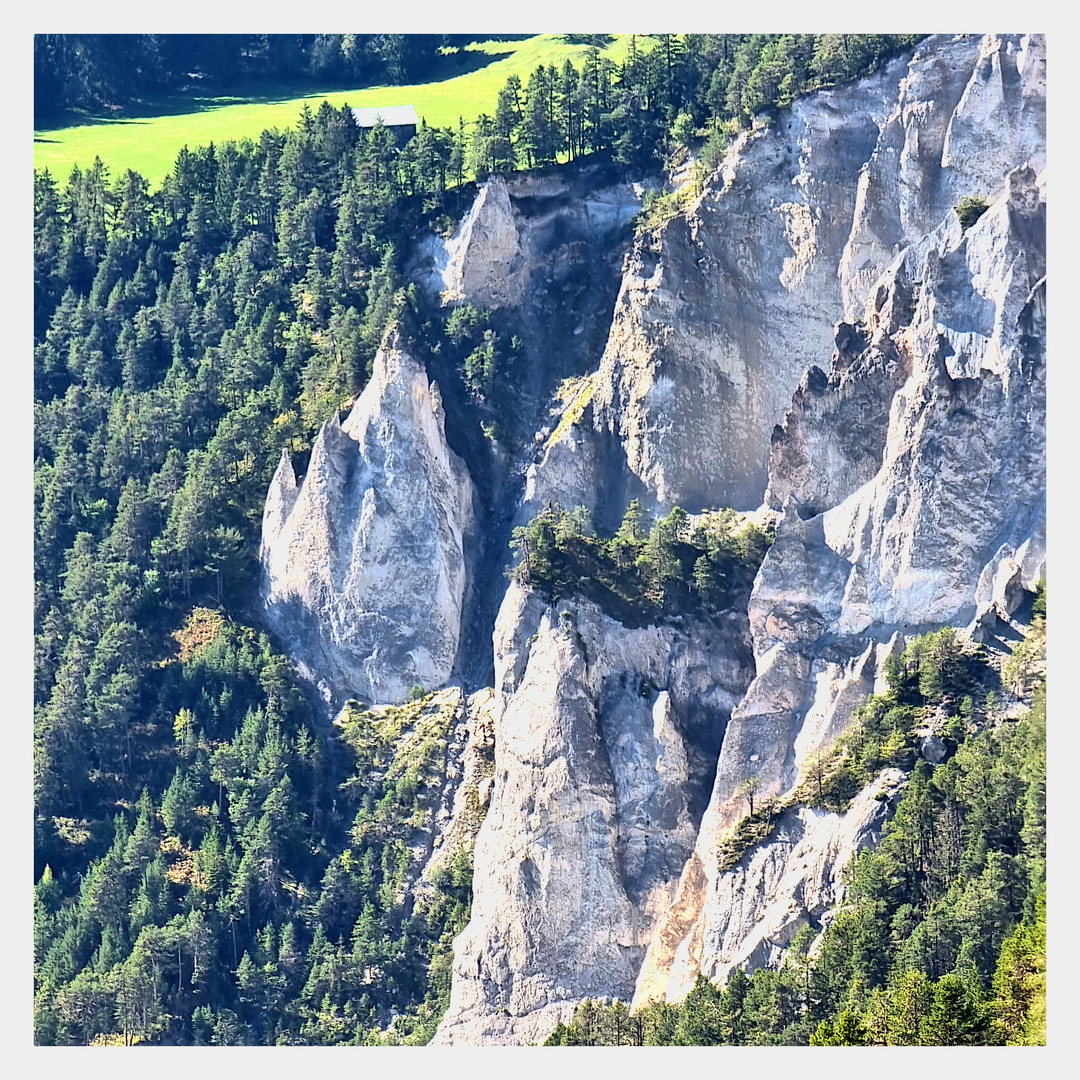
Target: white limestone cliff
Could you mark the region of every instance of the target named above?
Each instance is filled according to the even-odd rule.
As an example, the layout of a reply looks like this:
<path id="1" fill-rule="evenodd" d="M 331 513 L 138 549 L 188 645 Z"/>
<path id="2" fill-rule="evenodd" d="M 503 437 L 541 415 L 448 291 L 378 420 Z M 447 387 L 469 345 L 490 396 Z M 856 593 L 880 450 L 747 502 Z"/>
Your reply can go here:
<path id="1" fill-rule="evenodd" d="M 440 1044 L 539 1042 L 586 997 L 631 996 L 644 950 L 692 849 L 723 727 L 750 674 L 739 615 L 732 615 L 719 626 L 698 626 L 689 638 L 674 627 L 626 628 L 586 601 L 550 606 L 515 583 L 507 591 L 496 628 L 495 776 L 491 804 L 476 843 L 472 919 L 456 942 L 451 1003 L 433 1042 Z"/>
<path id="2" fill-rule="evenodd" d="M 523 297 L 526 278 L 517 272 L 523 261 L 523 254 L 505 180 L 502 176 L 495 176 L 480 187 L 477 197 L 456 233 L 446 245 L 445 262 L 441 275 L 445 300 L 452 301 L 470 299 L 492 309 L 520 302 Z"/>
<path id="3" fill-rule="evenodd" d="M 798 100 L 770 126 L 760 126 L 738 138 L 719 170 L 687 212 L 666 225 L 655 242 L 643 238 L 629 257 L 592 404 L 593 425 L 619 439 L 628 469 L 663 509 L 677 503 L 691 510 L 719 506 L 752 509 L 760 504 L 765 487 L 769 434 L 790 402 L 791 392 L 805 368 L 829 352 L 832 325 L 844 314 L 836 268 L 850 233 L 859 171 L 871 154 L 905 68 L 901 58 L 867 79 Z"/>
<path id="4" fill-rule="evenodd" d="M 780 834 L 721 873 L 717 851 L 742 813 L 733 792 L 750 775 L 762 780 L 763 795 L 791 793 L 808 754 L 833 742 L 880 680 L 882 661 L 915 634 L 946 624 L 990 628 L 1044 572 L 1045 431 L 1045 43 L 1035 35 L 930 38 L 915 53 L 856 85 L 812 96 L 738 142 L 700 200 L 630 255 L 600 369 L 583 384 L 527 476 L 526 501 L 601 506 L 629 475 L 653 505 L 769 507 L 783 517 L 748 606 L 756 674 L 726 725 L 711 796 L 677 885 L 663 878 L 664 913 L 635 901 L 620 878 L 616 839 L 624 830 L 617 772 L 603 733 L 634 715 L 602 713 L 592 672 L 608 670 L 624 633 L 609 627 L 599 638 L 555 626 L 556 615 L 509 590 L 496 633 L 500 702 L 492 809 L 477 842 L 474 919 L 457 942 L 452 1002 L 438 1037 L 443 1042 L 540 1042 L 583 996 L 628 996 L 629 967 L 636 1000 L 682 998 L 700 972 L 723 981 L 733 967 L 775 963 L 803 920 L 821 925 L 842 897 L 841 869 L 857 848 L 875 842 L 903 781 L 884 775 L 841 816 L 791 810 Z M 965 233 L 952 209 L 965 194 L 988 199 L 991 208 Z M 694 652 L 698 629 L 682 627 L 680 648 Z M 609 751 L 603 781 L 595 767 L 602 746 Z M 638 749 L 651 747 L 643 728 L 631 740 Z M 678 827 L 668 851 L 683 851 Z"/>
<path id="5" fill-rule="evenodd" d="M 1006 173 L 1027 161 L 1038 172 L 1045 168 L 1045 37 L 1041 35 L 984 35 L 934 36 L 919 48 L 900 87 L 896 103 L 859 178 L 854 219 L 839 269 L 846 319 L 858 318 L 872 284 L 901 249 L 921 239 L 964 197 L 993 199 L 1000 193 Z"/>
<path id="6" fill-rule="evenodd" d="M 711 800 L 676 900 L 657 931 L 639 981 L 638 1000 L 685 996 L 699 972 L 722 968 L 716 949 L 731 918 L 716 861 L 720 843 L 742 813 L 735 791 L 751 775 L 760 781 L 761 797 L 784 796 L 797 786 L 807 754 L 836 740 L 857 704 L 872 690 L 885 653 L 898 647 L 900 637 L 943 625 L 966 626 L 996 603 L 1006 612 L 1020 586 L 1032 589 L 1045 570 L 1045 188 L 1030 166 L 1012 170 L 1001 196 L 966 233 L 952 211 L 935 231 L 900 255 L 875 287 L 858 333 L 839 335 L 866 345 L 854 358 L 838 348 L 827 381 L 805 379 L 774 445 L 771 492 L 787 492 L 784 518 L 756 580 L 749 610 L 758 673 L 728 724 Z M 865 439 L 846 441 L 845 450 L 869 459 L 880 453 L 879 467 L 866 482 L 846 458 L 835 475 L 837 424 L 874 387 L 889 409 L 862 407 Z M 782 471 L 793 458 L 806 464 L 793 483 Z M 820 480 L 808 497 L 806 475 Z M 868 432 L 886 416 L 884 431 Z"/>
<path id="7" fill-rule="evenodd" d="M 451 850 L 473 841 L 477 805 L 488 808 L 476 839 L 472 920 L 456 942 L 451 1002 L 435 1040 L 444 1044 L 539 1042 L 586 997 L 682 998 L 700 973 L 722 982 L 734 968 L 777 963 L 800 925 L 824 925 L 843 896 L 842 869 L 857 849 L 876 842 L 905 780 L 885 772 L 840 815 L 792 807 L 771 839 L 722 871 L 717 853 L 742 813 L 734 791 L 754 775 L 766 796 L 792 793 L 808 755 L 832 744 L 881 679 L 882 662 L 911 636 L 946 624 L 989 635 L 1045 573 L 1045 43 L 1039 35 L 936 36 L 857 83 L 809 96 L 737 140 L 721 169 L 687 210 L 628 252 L 614 310 L 600 310 L 596 238 L 626 222 L 641 200 L 629 184 L 584 194 L 563 177 L 492 178 L 426 273 L 446 299 L 517 312 L 529 337 L 529 376 L 567 363 L 582 378 L 523 466 L 523 499 L 497 509 L 507 523 L 552 500 L 609 518 L 637 493 L 652 507 L 767 509 L 780 523 L 745 612 L 730 612 L 718 625 L 691 620 L 628 628 L 585 600 L 548 604 L 512 583 L 494 627 L 495 686 L 461 706 L 439 811 L 445 832 L 416 888 Z M 440 395 L 395 332 L 376 358 L 374 375 L 346 423 L 323 426 L 301 484 L 286 453 L 269 489 L 263 523 L 263 585 L 269 623 L 333 696 L 399 701 L 414 683 L 433 689 L 450 679 L 460 645 L 473 488 L 464 466 L 446 444 Z M 953 209 L 965 195 L 986 199 L 990 208 L 965 232 Z M 491 731 L 495 772 L 484 762 Z"/>
<path id="8" fill-rule="evenodd" d="M 440 293 L 445 303 L 469 302 L 490 310 L 533 303 L 537 275 L 546 280 L 566 271 L 585 244 L 612 233 L 632 218 L 641 206 L 642 185 L 619 182 L 597 186 L 577 183 L 558 175 L 525 173 L 506 177 L 497 173 L 479 185 L 477 196 L 452 238 L 431 244 L 427 255 L 430 265 L 425 279 L 429 288 Z"/>
<path id="9" fill-rule="evenodd" d="M 826 925 L 844 894 L 844 872 L 856 852 L 876 845 L 906 783 L 906 777 L 898 769 L 888 769 L 857 795 L 843 815 L 803 806 L 784 811 L 768 843 L 749 849 L 735 866 L 717 875 L 707 886 L 706 904 L 718 917 L 700 925 L 701 940 L 689 936 L 679 942 L 669 978 L 692 985 L 699 972 L 723 986 L 735 968 L 778 967 L 789 944 L 801 928 L 808 925 L 817 930 Z"/>
<path id="10" fill-rule="evenodd" d="M 399 330 L 392 330 L 375 358 L 372 376 L 343 426 L 335 415 L 320 429 L 303 482 L 298 486 L 286 452 L 271 483 L 264 514 L 262 540 L 263 594 L 267 618 L 295 656 L 307 665 L 339 701 L 352 694 L 374 702 L 401 701 L 415 684 L 433 690 L 448 681 L 457 655 L 466 578 L 464 542 L 472 521 L 472 484 L 463 464 L 446 443 L 440 392 L 407 351 Z"/>

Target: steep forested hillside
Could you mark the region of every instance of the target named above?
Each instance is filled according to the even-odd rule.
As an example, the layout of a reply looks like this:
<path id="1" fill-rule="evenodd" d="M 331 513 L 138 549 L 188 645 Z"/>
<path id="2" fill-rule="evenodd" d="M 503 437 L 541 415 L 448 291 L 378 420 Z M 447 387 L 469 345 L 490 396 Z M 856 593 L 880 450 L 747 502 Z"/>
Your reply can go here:
<path id="1" fill-rule="evenodd" d="M 401 276 L 404 258 L 424 225 L 453 223 L 446 190 L 488 170 L 605 151 L 624 165 L 667 153 L 708 120 L 739 119 L 821 81 L 857 75 L 898 42 L 895 38 L 826 36 L 675 39 L 618 72 L 591 63 L 506 90 L 494 118 L 468 136 L 423 129 L 402 152 L 383 128 L 361 138 L 347 110 L 304 111 L 295 129 L 253 141 L 183 151 L 158 192 L 132 171 L 112 178 L 99 163 L 66 179 L 34 176 L 35 557 L 35 1036 L 38 1042 L 356 1042 L 427 1037 L 446 1002 L 448 941 L 467 917 L 471 872 L 465 852 L 423 905 L 412 904 L 404 823 L 423 819 L 440 741 L 439 723 L 400 760 L 358 726 L 335 740 L 282 655 L 259 628 L 256 599 L 258 529 L 267 483 L 284 446 L 301 454 L 321 424 L 360 390 L 388 323 L 406 310 L 460 370 L 460 393 L 478 426 L 497 402 L 513 401 L 512 346 L 479 313 L 443 320 Z M 698 592 L 714 588 L 706 539 L 686 574 L 700 570 Z M 104 76 L 91 55 L 86 85 Z M 126 64 L 99 42 L 115 72 Z"/>
<path id="2" fill-rule="evenodd" d="M 226 1042 L 300 1037 L 302 992 L 325 947 L 349 945 L 359 909 L 343 931 L 327 913 L 327 889 L 367 791 L 363 783 L 339 793 L 355 766 L 345 746 L 329 750 L 284 658 L 253 628 L 258 524 L 272 464 L 281 447 L 308 445 L 317 425 L 359 387 L 399 295 L 395 253 L 425 213 L 421 197 L 406 194 L 393 142 L 359 143 L 350 118 L 326 109 L 283 137 L 268 132 L 260 144 L 184 153 L 159 194 L 131 172 L 112 185 L 100 168 L 73 174 L 64 190 L 38 175 L 35 190 L 36 565 L 35 780 L 38 873 L 39 1041 L 88 1041 L 100 1034 L 135 1039 Z M 402 912 L 396 891 L 375 895 L 400 869 L 380 847 L 358 849 L 349 898 L 372 895 L 366 921 L 400 950 Z M 306 1039 L 340 1041 L 387 1021 L 392 999 L 401 1007 L 424 996 L 423 954 L 410 949 L 414 990 L 398 975 L 376 985 L 374 1021 L 362 1007 L 347 1035 L 320 1021 Z M 251 964 L 294 973 L 264 995 L 244 973 Z M 356 954 L 361 973 L 373 966 L 369 953 Z M 321 1010 L 326 990 L 308 999 Z"/>

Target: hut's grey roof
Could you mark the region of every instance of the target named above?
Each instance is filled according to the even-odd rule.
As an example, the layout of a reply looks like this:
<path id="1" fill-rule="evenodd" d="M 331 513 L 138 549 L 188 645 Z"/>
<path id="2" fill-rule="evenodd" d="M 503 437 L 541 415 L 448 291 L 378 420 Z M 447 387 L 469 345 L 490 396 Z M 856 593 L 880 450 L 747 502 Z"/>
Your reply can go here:
<path id="1" fill-rule="evenodd" d="M 355 108 L 351 110 L 358 127 L 363 128 L 375 127 L 377 118 L 381 117 L 382 123 L 386 126 L 418 125 L 419 121 L 415 108 L 411 105 L 398 105 L 375 108 Z"/>

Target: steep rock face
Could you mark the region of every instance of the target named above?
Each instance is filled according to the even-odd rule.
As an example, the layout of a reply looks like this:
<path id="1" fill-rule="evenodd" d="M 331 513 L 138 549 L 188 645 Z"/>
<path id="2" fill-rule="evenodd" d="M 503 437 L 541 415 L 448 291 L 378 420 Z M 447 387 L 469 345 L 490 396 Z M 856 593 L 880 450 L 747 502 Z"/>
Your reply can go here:
<path id="1" fill-rule="evenodd" d="M 817 366 L 809 368 L 795 392 L 792 407 L 773 431 L 769 462 L 769 482 L 764 501 L 773 510 L 782 511 L 791 499 L 799 516 L 806 520 L 833 506 L 874 476 L 881 464 L 893 394 L 908 375 L 904 359 L 887 340 L 870 350 L 859 328 L 848 323 L 838 323 L 835 331 L 836 347 L 828 376 Z"/>
<path id="2" fill-rule="evenodd" d="M 736 789 L 750 775 L 760 779 L 762 797 L 791 792 L 808 753 L 830 744 L 847 724 L 854 706 L 873 688 L 884 656 L 920 630 L 983 619 L 994 604 L 1006 613 L 1020 586 L 1033 587 L 1045 568 L 1045 192 L 1042 178 L 1026 165 L 1009 173 L 1001 196 L 966 233 L 952 211 L 931 234 L 899 255 L 871 292 L 863 325 L 837 335 L 866 347 L 853 358 L 838 347 L 829 376 L 808 375 L 773 442 L 771 494 L 786 499 L 784 518 L 758 575 L 749 608 L 758 673 L 728 725 L 710 805 L 675 902 L 657 931 L 639 981 L 638 998 L 684 996 L 699 971 L 721 970 L 718 948 L 731 917 L 717 884 L 717 844 L 741 814 Z M 836 455 L 837 431 L 854 422 L 853 402 L 864 417 L 865 432 Z M 858 484 L 878 453 L 881 457 L 872 478 Z"/>
<path id="3" fill-rule="evenodd" d="M 651 500 L 650 493 L 627 467 L 620 445 L 609 433 L 594 427 L 594 401 L 598 375 L 594 373 L 583 379 L 560 411 L 555 414 L 553 429 L 539 433 L 546 436 L 538 448 L 537 458 L 528 467 L 525 474 L 525 488 L 517 513 L 518 523 L 525 523 L 552 502 L 569 509 L 579 506 L 588 507 L 594 524 L 610 533 L 616 529 L 631 498 L 641 498 L 646 506 Z"/>
<path id="4" fill-rule="evenodd" d="M 468 303 L 492 311 L 492 326 L 505 346 L 516 337 L 522 346 L 512 370 L 498 379 L 512 384 L 512 400 L 487 419 L 498 424 L 500 443 L 474 439 L 471 448 L 463 431 L 476 430 L 475 402 L 465 403 L 462 418 L 449 399 L 451 437 L 469 462 L 481 512 L 461 648 L 463 661 L 456 673 L 475 684 L 493 679 L 491 632 L 505 588 L 503 573 L 516 504 L 530 462 L 505 458 L 505 446 L 528 446 L 531 437 L 538 458 L 551 429 L 541 432 L 551 399 L 562 381 L 593 369 L 610 328 L 623 253 L 629 241 L 627 223 L 640 207 L 645 183 L 628 183 L 612 165 L 584 164 L 573 168 L 491 177 L 482 185 L 461 227 L 450 241 L 431 236 L 415 250 L 411 272 L 415 281 L 445 304 Z M 579 454 L 582 500 L 591 505 L 600 472 Z M 577 489 L 563 487 L 560 498 L 572 499 Z M 444 384 L 456 385 L 456 374 L 445 372 Z"/>
<path id="5" fill-rule="evenodd" d="M 519 518 L 549 501 L 588 506 L 607 528 L 635 494 L 655 506 L 765 505 L 784 516 L 749 605 L 757 674 L 728 724 L 710 801 L 676 888 L 667 874 L 683 848 L 681 817 L 668 845 L 628 809 L 661 781 L 659 763 L 632 774 L 625 763 L 660 745 L 637 706 L 604 698 L 595 679 L 598 670 L 645 670 L 645 659 L 618 659 L 618 631 L 591 645 L 580 615 L 567 623 L 512 586 L 497 628 L 497 765 L 491 811 L 477 843 L 474 919 L 457 944 L 452 1002 L 439 1042 L 537 1042 L 585 996 L 628 996 L 627 971 L 637 957 L 636 1000 L 683 997 L 700 970 L 722 979 L 736 966 L 776 962 L 806 910 L 817 926 L 842 895 L 838 875 L 849 854 L 875 840 L 899 786 L 886 776 L 843 817 L 792 812 L 779 837 L 720 874 L 717 848 L 741 813 L 734 790 L 750 774 L 762 779 L 766 794 L 792 791 L 808 754 L 835 741 L 867 694 L 882 687 L 881 664 L 914 634 L 948 622 L 987 634 L 1044 572 L 1044 194 L 1045 45 L 1039 36 L 934 37 L 869 80 L 805 99 L 775 123 L 739 138 L 720 173 L 688 211 L 629 254 L 600 369 L 580 384 L 551 428 L 539 433 Z M 998 201 L 965 236 L 951 208 L 966 194 Z M 663 872 L 631 884 L 622 867 L 655 850 L 666 850 Z M 696 627 L 683 627 L 672 646 L 694 652 Z M 612 730 L 634 731 L 623 751 L 609 744 Z M 1031 159 L 1034 170 L 1007 174 Z"/>
<path id="6" fill-rule="evenodd" d="M 691 510 L 723 504 L 749 510 L 760 504 L 765 487 L 770 432 L 788 405 L 803 369 L 828 354 L 831 327 L 844 314 L 836 269 L 850 233 L 859 171 L 871 155 L 905 67 L 905 60 L 894 60 L 873 77 L 798 101 L 770 127 L 760 127 L 738 139 L 721 170 L 690 209 L 663 229 L 656 250 L 644 239 L 629 257 L 594 397 L 595 424 L 619 436 L 628 467 L 663 508 L 678 503 Z"/>
<path id="7" fill-rule="evenodd" d="M 819 929 L 830 920 L 834 907 L 844 894 L 842 876 L 853 855 L 865 847 L 875 847 L 907 781 L 898 769 L 887 769 L 857 796 L 843 815 L 802 807 L 785 810 L 769 842 L 746 853 L 734 867 L 718 875 L 709 885 L 705 904 L 719 916 L 701 927 L 703 941 L 681 941 L 672 966 L 672 978 L 693 984 L 699 970 L 712 981 L 724 985 L 734 968 L 779 967 L 785 948 L 804 925 Z M 699 967 L 694 951 L 703 957 Z"/>
<path id="8" fill-rule="evenodd" d="M 323 681 L 332 700 L 358 694 L 370 701 L 401 701 L 413 686 L 438 687 L 449 679 L 457 653 L 466 573 L 463 542 L 472 520 L 472 485 L 465 467 L 446 444 L 441 397 L 421 366 L 408 355 L 399 332 L 394 329 L 375 358 L 373 375 L 342 426 L 335 415 L 319 432 L 302 485 L 298 487 L 287 452 L 272 480 L 264 513 L 262 538 L 263 594 L 268 619 L 295 656 Z"/>
<path id="9" fill-rule="evenodd" d="M 539 1042 L 587 996 L 631 996 L 645 947 L 691 850 L 711 781 L 712 766 L 728 714 L 750 674 L 738 615 L 717 626 L 697 626 L 686 636 L 669 626 L 628 630 L 585 601 L 549 607 L 533 594 L 511 584 L 496 625 L 496 761 L 492 802 L 476 843 L 472 922 L 456 941 L 452 998 L 435 1040 L 444 1044 Z"/>
<path id="10" fill-rule="evenodd" d="M 496 175 L 480 187 L 477 197 L 454 237 L 446 244 L 446 264 L 441 273 L 446 301 L 470 299 L 491 309 L 521 303 L 527 278 L 518 272 L 524 257 L 505 179 Z"/>
<path id="11" fill-rule="evenodd" d="M 544 174 L 494 175 L 480 185 L 475 200 L 451 239 L 431 245 L 425 256 L 431 261 L 426 280 L 430 288 L 440 292 L 445 302 L 467 301 L 491 310 L 537 303 L 536 293 L 570 272 L 591 244 L 618 231 L 640 209 L 643 187 L 628 183 L 589 183 L 588 171 L 579 179 Z"/>
<path id="12" fill-rule="evenodd" d="M 839 269 L 846 318 L 857 318 L 876 279 L 901 249 L 923 238 L 964 196 L 992 199 L 1000 193 L 1003 177 L 1012 168 L 1029 161 L 1038 172 L 1045 166 L 1045 38 L 1041 35 L 988 35 L 935 36 L 920 46 L 900 87 L 896 103 L 859 181 L 854 219 Z"/>
<path id="13" fill-rule="evenodd" d="M 760 503 L 766 482 L 770 432 L 804 369 L 829 353 L 829 328 L 839 320 L 857 321 L 871 285 L 903 248 L 923 238 L 963 196 L 995 198 L 1009 169 L 1030 160 L 1038 171 L 1045 158 L 1045 42 L 1040 35 L 932 36 L 911 57 L 895 60 L 871 78 L 799 101 L 772 125 L 742 135 L 699 199 L 655 238 L 639 241 L 626 262 L 615 315 L 589 406 L 564 442 L 603 458 L 606 472 L 613 472 L 610 452 L 586 428 L 616 437 L 630 482 L 618 475 L 620 493 L 640 494 L 664 509 L 677 502 L 691 509 L 720 505 L 750 508 Z M 571 459 L 562 451 L 548 456 L 555 472 Z"/>

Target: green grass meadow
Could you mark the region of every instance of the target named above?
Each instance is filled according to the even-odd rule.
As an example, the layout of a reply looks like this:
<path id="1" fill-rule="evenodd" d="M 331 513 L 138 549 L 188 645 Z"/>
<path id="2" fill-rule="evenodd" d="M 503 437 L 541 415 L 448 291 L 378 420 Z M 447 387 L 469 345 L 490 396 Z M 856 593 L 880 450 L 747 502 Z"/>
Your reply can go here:
<path id="1" fill-rule="evenodd" d="M 568 57 L 579 67 L 588 46 L 571 42 L 566 35 L 538 35 L 521 40 L 487 40 L 447 56 L 437 79 L 414 85 L 373 86 L 316 93 L 293 86 L 266 86 L 229 96 L 200 97 L 192 90 L 111 116 L 73 117 L 70 126 L 34 131 L 34 169 L 48 168 L 56 179 L 63 182 L 75 164 L 87 168 L 98 155 L 114 176 L 129 168 L 140 172 L 155 188 L 171 169 L 180 148 L 257 137 L 264 129 L 293 127 L 305 101 L 315 110 L 325 98 L 334 106 L 370 107 L 409 104 L 432 126 L 455 126 L 460 115 L 469 123 L 481 112 L 493 113 L 497 96 L 508 76 L 516 72 L 525 84 L 538 63 L 562 65 Z M 628 51 L 631 35 L 612 35 L 602 54 L 620 63 Z M 638 48 L 648 48 L 648 43 L 639 36 Z"/>

